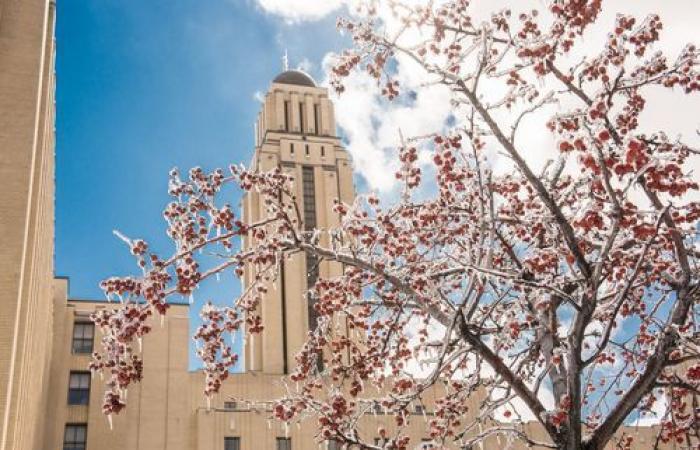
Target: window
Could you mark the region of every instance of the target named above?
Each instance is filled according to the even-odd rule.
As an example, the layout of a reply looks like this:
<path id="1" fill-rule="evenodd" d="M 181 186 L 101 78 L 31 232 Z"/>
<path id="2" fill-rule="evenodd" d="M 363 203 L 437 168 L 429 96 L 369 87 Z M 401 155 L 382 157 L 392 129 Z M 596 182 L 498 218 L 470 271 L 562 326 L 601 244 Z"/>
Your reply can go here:
<path id="1" fill-rule="evenodd" d="M 72 347 L 72 352 L 77 354 L 92 353 L 93 349 L 94 331 L 94 324 L 91 322 L 75 322 L 73 330 Z"/>
<path id="2" fill-rule="evenodd" d="M 325 147 L 323 146 L 321 146 L 320 153 L 321 157 L 325 157 Z"/>
<path id="3" fill-rule="evenodd" d="M 71 372 L 69 380 L 68 401 L 68 405 L 86 405 L 89 403 L 90 383 L 90 378 L 91 376 L 89 372 Z"/>
<path id="4" fill-rule="evenodd" d="M 316 135 L 319 135 L 320 125 L 320 115 L 319 106 L 318 104 L 314 104 L 314 130 Z"/>
<path id="5" fill-rule="evenodd" d="M 284 101 L 284 127 L 285 131 L 289 131 L 290 117 L 290 102 L 288 101 Z"/>
<path id="6" fill-rule="evenodd" d="M 224 450 L 240 450 L 240 437 L 225 437 L 224 440 Z"/>
<path id="7" fill-rule="evenodd" d="M 304 230 L 313 230 L 316 226 L 316 217 L 314 168 L 310 166 L 302 166 L 302 178 Z M 319 261 L 315 254 L 306 253 L 307 289 L 309 289 L 315 285 L 319 275 Z M 309 330 L 315 330 L 318 322 L 318 314 L 314 306 L 315 300 L 310 296 L 308 296 L 307 305 L 307 314 Z M 323 371 L 323 359 L 321 354 L 319 354 L 316 361 L 317 369 Z"/>
<path id="8" fill-rule="evenodd" d="M 237 408 L 237 403 L 234 401 L 225 401 L 224 404 L 224 409 L 229 410 L 236 410 Z"/>
<path id="9" fill-rule="evenodd" d="M 416 404 L 415 407 L 415 414 L 416 414 L 420 415 L 425 414 L 425 407 L 421 404 Z"/>
<path id="10" fill-rule="evenodd" d="M 330 440 L 326 442 L 326 444 L 327 450 L 340 450 L 342 449 L 342 445 L 337 441 L 335 440 Z"/>
<path id="11" fill-rule="evenodd" d="M 87 424 L 67 424 L 64 433 L 64 437 L 63 450 L 86 450 L 86 444 Z"/>
<path id="12" fill-rule="evenodd" d="M 299 106 L 299 115 L 300 133 L 305 134 L 305 130 L 304 109 L 304 103 L 300 101 Z"/>
<path id="13" fill-rule="evenodd" d="M 291 442 L 291 438 L 286 438 L 278 437 L 277 440 L 277 450 L 290 450 L 292 449 Z"/>
<path id="14" fill-rule="evenodd" d="M 309 145 L 307 143 L 305 146 L 305 156 L 307 157 L 311 156 L 310 155 Z"/>
<path id="15" fill-rule="evenodd" d="M 293 157 L 294 153 L 294 145 L 292 142 L 290 145 L 290 153 Z"/>

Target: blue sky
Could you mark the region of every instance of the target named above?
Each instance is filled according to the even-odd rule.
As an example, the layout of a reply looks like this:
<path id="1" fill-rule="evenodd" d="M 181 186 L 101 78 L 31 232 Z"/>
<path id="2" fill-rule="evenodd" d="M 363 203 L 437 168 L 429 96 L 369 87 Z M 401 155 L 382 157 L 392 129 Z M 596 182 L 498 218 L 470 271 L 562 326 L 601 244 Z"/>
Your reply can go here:
<path id="1" fill-rule="evenodd" d="M 249 162 L 253 151 L 253 122 L 259 107 L 254 93 L 266 91 L 271 79 L 281 70 L 281 56 L 287 47 L 292 66 L 308 58 L 312 75 L 322 80 L 321 63 L 324 53 L 344 47 L 332 15 L 318 21 L 291 24 L 261 10 L 254 1 L 238 0 L 177 1 L 65 0 L 58 2 L 57 26 L 56 235 L 56 274 L 70 277 L 70 295 L 75 298 L 104 298 L 97 283 L 108 276 L 135 273 L 136 268 L 126 246 L 111 233 L 114 228 L 133 238 L 144 238 L 163 254 L 171 252 L 161 213 L 168 199 L 166 193 L 168 171 L 175 166 L 185 170 L 197 165 L 210 169 L 232 163 Z M 198 304 L 209 298 L 229 302 L 238 291 L 237 282 L 209 285 L 194 298 Z"/>

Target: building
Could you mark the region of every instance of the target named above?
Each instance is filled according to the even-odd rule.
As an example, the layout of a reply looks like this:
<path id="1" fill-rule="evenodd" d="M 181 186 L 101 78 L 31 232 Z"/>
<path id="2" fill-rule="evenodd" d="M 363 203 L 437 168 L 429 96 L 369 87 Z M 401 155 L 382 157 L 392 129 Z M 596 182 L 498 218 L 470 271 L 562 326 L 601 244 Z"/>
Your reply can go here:
<path id="1" fill-rule="evenodd" d="M 53 281 L 54 193 L 54 2 L 47 0 L 0 0 L 0 178 L 3 190 L 0 200 L 0 450 L 43 448 L 39 433 L 47 399 L 48 359 L 51 355 L 51 302 Z"/>

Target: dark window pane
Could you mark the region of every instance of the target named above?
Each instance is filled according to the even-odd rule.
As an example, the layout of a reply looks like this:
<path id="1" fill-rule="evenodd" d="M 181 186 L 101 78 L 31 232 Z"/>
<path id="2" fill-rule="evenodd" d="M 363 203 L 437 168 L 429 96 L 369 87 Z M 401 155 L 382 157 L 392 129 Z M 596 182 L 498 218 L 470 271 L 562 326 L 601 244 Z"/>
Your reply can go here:
<path id="1" fill-rule="evenodd" d="M 93 349 L 94 333 L 94 324 L 90 322 L 75 322 L 73 332 L 72 349 L 73 353 L 92 353 Z"/>
<path id="2" fill-rule="evenodd" d="M 291 444 L 291 438 L 284 438 L 278 437 L 277 440 L 277 450 L 290 450 L 292 449 Z"/>
<path id="3" fill-rule="evenodd" d="M 64 435 L 63 450 L 86 450 L 86 443 L 87 425 L 83 424 L 67 424 L 65 428 Z"/>
<path id="4" fill-rule="evenodd" d="M 290 117 L 290 108 L 289 110 L 290 102 L 288 101 L 284 101 L 284 127 L 285 131 L 289 131 Z M 293 147 L 292 149 L 292 154 L 293 152 Z"/>
<path id="5" fill-rule="evenodd" d="M 224 402 L 224 409 L 229 410 L 236 410 L 237 408 L 237 403 L 234 401 L 228 401 Z"/>
<path id="6" fill-rule="evenodd" d="M 89 403 L 90 387 L 90 372 L 71 372 L 69 378 L 68 401 L 68 405 L 86 405 Z"/>
<path id="7" fill-rule="evenodd" d="M 303 102 L 299 102 L 299 112 L 300 132 L 304 135 L 306 131 L 305 129 L 304 110 L 304 106 Z"/>
<path id="8" fill-rule="evenodd" d="M 314 104 L 314 126 L 315 134 L 317 135 L 319 134 L 320 126 L 320 115 L 319 106 L 318 104 Z"/>
<path id="9" fill-rule="evenodd" d="M 240 438 L 238 437 L 225 437 L 224 440 L 224 450 L 240 450 Z"/>

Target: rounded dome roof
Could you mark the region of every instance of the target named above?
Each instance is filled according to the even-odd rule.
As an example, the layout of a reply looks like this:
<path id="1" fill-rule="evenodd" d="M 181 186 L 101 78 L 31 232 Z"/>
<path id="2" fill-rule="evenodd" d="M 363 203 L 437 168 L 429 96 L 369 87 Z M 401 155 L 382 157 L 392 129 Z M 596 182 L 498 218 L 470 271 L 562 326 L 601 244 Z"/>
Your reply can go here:
<path id="1" fill-rule="evenodd" d="M 293 85 L 297 85 L 311 87 L 316 87 L 314 80 L 307 74 L 301 71 L 295 70 L 288 70 L 281 73 L 274 78 L 273 83 L 289 84 Z"/>

